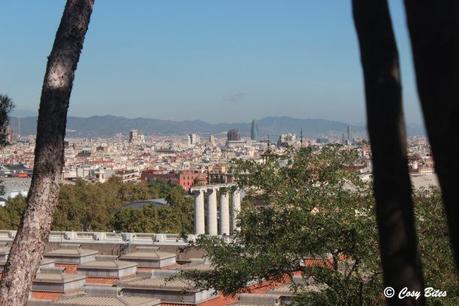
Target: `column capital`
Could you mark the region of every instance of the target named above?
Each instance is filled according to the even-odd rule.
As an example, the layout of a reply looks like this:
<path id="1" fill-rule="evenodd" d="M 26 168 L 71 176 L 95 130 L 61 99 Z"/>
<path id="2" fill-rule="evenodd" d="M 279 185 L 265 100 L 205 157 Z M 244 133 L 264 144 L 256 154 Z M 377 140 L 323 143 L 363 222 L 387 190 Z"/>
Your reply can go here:
<path id="1" fill-rule="evenodd" d="M 196 190 L 192 190 L 190 191 L 193 196 L 197 196 L 201 195 L 204 191 L 203 189 L 194 189 Z"/>

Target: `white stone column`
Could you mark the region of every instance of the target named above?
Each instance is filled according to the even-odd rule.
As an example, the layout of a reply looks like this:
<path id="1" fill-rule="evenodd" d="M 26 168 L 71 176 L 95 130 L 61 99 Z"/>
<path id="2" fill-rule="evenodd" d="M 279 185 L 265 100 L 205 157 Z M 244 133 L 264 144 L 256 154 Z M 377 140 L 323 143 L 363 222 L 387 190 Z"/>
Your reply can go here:
<path id="1" fill-rule="evenodd" d="M 217 214 L 217 190 L 215 189 L 208 189 L 208 203 L 207 218 L 208 234 L 211 235 L 218 235 Z"/>
<path id="2" fill-rule="evenodd" d="M 233 192 L 232 198 L 231 217 L 232 221 L 231 228 L 233 233 L 239 230 L 239 228 L 237 225 L 237 218 L 241 209 L 241 196 L 240 191 L 241 190 L 237 189 Z"/>
<path id="3" fill-rule="evenodd" d="M 194 224 L 195 234 L 198 235 L 205 234 L 205 220 L 204 199 L 204 194 L 203 190 L 198 190 L 194 192 L 195 196 L 194 217 Z"/>
<path id="4" fill-rule="evenodd" d="M 225 235 L 223 234 L 229 235 L 230 233 L 230 225 L 229 204 L 229 196 L 227 192 L 223 192 L 221 193 L 220 202 L 220 235 Z"/>

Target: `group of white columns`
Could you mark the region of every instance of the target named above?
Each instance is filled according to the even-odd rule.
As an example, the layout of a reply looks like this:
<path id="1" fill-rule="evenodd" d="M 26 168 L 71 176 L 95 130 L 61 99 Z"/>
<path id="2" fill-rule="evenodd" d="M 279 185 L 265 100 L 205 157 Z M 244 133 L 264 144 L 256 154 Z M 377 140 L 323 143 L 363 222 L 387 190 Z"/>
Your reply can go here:
<path id="1" fill-rule="evenodd" d="M 241 207 L 241 196 L 239 188 L 232 192 L 231 200 L 232 204 L 230 208 L 230 195 L 228 191 L 222 191 L 220 195 L 220 225 L 218 229 L 217 195 L 217 193 L 220 187 L 209 187 L 196 189 L 192 190 L 195 196 L 194 217 L 194 226 L 196 235 L 206 234 L 213 235 L 229 235 L 238 230 L 236 219 Z M 207 195 L 207 232 L 205 226 L 205 195 Z"/>

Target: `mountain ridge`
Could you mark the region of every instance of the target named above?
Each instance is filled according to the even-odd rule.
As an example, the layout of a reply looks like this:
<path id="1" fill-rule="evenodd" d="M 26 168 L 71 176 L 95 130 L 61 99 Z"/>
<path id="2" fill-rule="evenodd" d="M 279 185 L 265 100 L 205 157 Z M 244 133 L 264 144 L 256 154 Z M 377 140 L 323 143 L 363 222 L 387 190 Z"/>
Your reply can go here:
<path id="1" fill-rule="evenodd" d="M 226 133 L 230 129 L 239 129 L 241 136 L 250 136 L 251 122 L 219 123 L 209 123 L 202 120 L 182 120 L 184 121 L 140 117 L 136 118 L 127 118 L 122 116 L 106 115 L 94 115 L 96 116 L 84 117 L 69 116 L 67 122 L 67 137 L 109 137 L 119 133 L 126 134 L 133 129 L 138 129 L 142 133 L 148 135 L 154 134 L 161 135 L 181 135 L 191 133 L 195 133 L 203 135 L 218 134 Z M 257 120 L 257 124 L 260 138 L 264 138 L 290 132 L 299 135 L 301 128 L 303 131 L 303 135 L 307 137 L 313 137 L 328 136 L 332 135 L 339 136 L 346 133 L 347 127 L 350 125 L 353 135 L 360 136 L 366 135 L 366 130 L 363 126 L 351 125 L 343 122 L 330 120 L 313 118 L 307 119 L 295 118 L 287 116 L 269 116 Z M 10 122 L 10 126 L 17 134 L 19 129 L 20 135 L 34 135 L 36 131 L 37 116 L 30 117 L 11 117 Z M 412 135 L 417 135 L 418 131 L 412 131 L 408 133 Z"/>

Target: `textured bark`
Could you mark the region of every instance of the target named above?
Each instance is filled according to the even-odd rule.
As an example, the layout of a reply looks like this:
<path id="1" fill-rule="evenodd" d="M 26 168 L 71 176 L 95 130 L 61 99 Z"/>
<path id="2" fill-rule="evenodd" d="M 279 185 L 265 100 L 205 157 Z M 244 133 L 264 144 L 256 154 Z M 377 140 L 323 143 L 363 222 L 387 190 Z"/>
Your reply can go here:
<path id="1" fill-rule="evenodd" d="M 50 231 L 54 211 L 58 201 L 59 186 L 64 160 L 64 141 L 68 107 L 75 72 L 92 11 L 94 0 L 68 0 L 57 32 L 52 50 L 48 60 L 41 96 L 37 130 L 37 135 L 35 151 L 35 159 L 31 186 L 27 200 L 28 205 L 11 249 L 0 286 L 0 305 L 25 305 L 27 301 L 33 280 L 37 272 Z"/>
<path id="2" fill-rule="evenodd" d="M 353 0 L 353 8 L 354 20 L 360 46 L 361 59 L 364 77 L 368 127 L 372 153 L 374 181 L 374 190 L 376 201 L 376 213 L 379 233 L 381 257 L 384 274 L 384 284 L 394 288 L 397 292 L 404 287 L 414 290 L 423 290 L 423 278 L 415 230 L 413 206 L 411 195 L 411 185 L 408 170 L 405 127 L 403 116 L 400 74 L 398 54 L 389 11 L 386 0 Z M 424 304 L 423 297 L 418 300 L 393 298 L 387 300 L 390 305 L 405 305 Z"/>
<path id="3" fill-rule="evenodd" d="M 457 159 L 459 155 L 459 139 L 457 134 L 459 130 L 459 2 L 455 0 L 429 1 L 404 0 L 409 29 L 416 74 L 417 86 L 429 139 L 442 192 L 443 200 L 448 222 L 450 238 L 457 269 L 459 265 L 459 190 L 456 177 L 459 172 L 459 163 Z"/>

